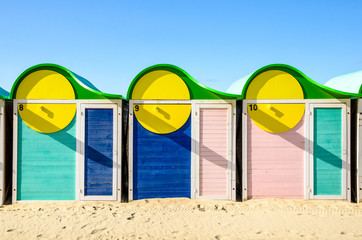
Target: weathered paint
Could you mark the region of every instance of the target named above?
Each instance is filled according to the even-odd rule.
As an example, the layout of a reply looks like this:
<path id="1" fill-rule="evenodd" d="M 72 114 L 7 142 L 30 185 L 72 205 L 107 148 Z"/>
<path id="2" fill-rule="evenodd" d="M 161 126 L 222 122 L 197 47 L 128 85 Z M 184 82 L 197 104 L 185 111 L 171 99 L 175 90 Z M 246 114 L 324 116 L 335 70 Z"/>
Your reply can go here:
<path id="1" fill-rule="evenodd" d="M 68 126 L 58 132 L 47 134 L 40 133 L 28 127 L 24 122 L 19 114 L 18 119 L 18 140 L 17 153 L 18 157 L 17 168 L 17 200 L 75 200 L 76 159 L 76 118 L 74 118 Z"/>
<path id="2" fill-rule="evenodd" d="M 113 178 L 113 109 L 85 109 L 85 148 L 84 191 L 84 196 L 112 196 Z"/>
<path id="3" fill-rule="evenodd" d="M 314 195 L 342 195 L 342 108 L 314 108 L 314 182 Z"/>
<path id="4" fill-rule="evenodd" d="M 200 196 L 227 196 L 228 190 L 228 108 L 200 108 L 200 119 L 199 160 L 199 180 Z"/>
<path id="5" fill-rule="evenodd" d="M 177 197 L 190 197 L 191 185 L 191 121 L 190 117 L 182 127 L 176 131 L 168 134 L 159 134 L 148 131 L 138 122 L 136 117 L 134 117 L 133 140 L 133 199 Z"/>
<path id="6" fill-rule="evenodd" d="M 305 147 L 304 128 L 304 117 L 295 127 L 288 131 L 280 133 L 271 133 L 263 130 L 256 126 L 248 115 L 247 124 L 247 157 L 248 161 L 247 166 L 247 194 L 248 198 L 265 198 L 269 197 L 288 198 L 304 198 L 304 151 Z"/>

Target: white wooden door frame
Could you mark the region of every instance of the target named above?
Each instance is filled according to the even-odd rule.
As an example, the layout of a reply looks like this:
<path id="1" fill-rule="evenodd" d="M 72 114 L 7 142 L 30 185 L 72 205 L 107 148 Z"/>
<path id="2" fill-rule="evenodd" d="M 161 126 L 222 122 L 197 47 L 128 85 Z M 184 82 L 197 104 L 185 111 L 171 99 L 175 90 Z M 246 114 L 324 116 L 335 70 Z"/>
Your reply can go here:
<path id="1" fill-rule="evenodd" d="M 342 200 L 346 200 L 350 201 L 350 178 L 349 180 L 350 172 L 350 162 L 349 145 L 350 127 L 348 123 L 350 114 L 346 114 L 349 113 L 349 104 L 338 103 L 332 104 L 311 103 L 309 106 L 309 132 L 308 137 L 309 141 L 309 185 L 310 190 L 308 199 L 327 199 Z M 342 110 L 341 116 L 342 124 L 342 195 L 314 195 L 314 108 L 341 108 Z"/>
<path id="2" fill-rule="evenodd" d="M 117 190 L 122 188 L 118 185 L 122 175 L 119 175 L 119 166 L 121 166 L 121 152 L 119 152 L 118 140 L 119 114 L 119 108 L 117 104 L 101 103 L 84 103 L 79 105 L 80 111 L 78 111 L 77 121 L 79 121 L 80 127 L 77 132 L 80 134 L 79 141 L 77 145 L 77 150 L 80 154 L 78 155 L 79 169 L 78 181 L 79 191 L 79 200 L 117 200 L 117 197 L 120 201 L 119 194 Z M 84 196 L 85 166 L 85 109 L 113 109 L 113 177 L 112 196 Z M 120 125 L 120 130 L 122 127 Z M 78 145 L 80 146 L 78 150 Z"/>
<path id="3" fill-rule="evenodd" d="M 236 198 L 235 190 L 236 186 L 235 165 L 236 160 L 235 159 L 235 107 L 235 100 L 234 102 L 218 104 L 210 102 L 211 103 L 195 103 L 193 106 L 194 111 L 193 112 L 194 120 L 192 123 L 192 137 L 193 141 L 192 142 L 194 151 L 193 152 L 193 160 L 194 166 L 192 167 L 194 170 L 194 187 L 195 191 L 192 192 L 192 198 L 222 199 L 235 200 Z M 227 172 L 228 176 L 227 183 L 227 196 L 200 196 L 199 176 L 200 153 L 199 145 L 200 141 L 200 108 L 208 108 L 212 109 L 219 108 L 227 109 L 228 113 L 228 124 L 227 128 L 228 140 L 228 168 Z"/>
<path id="4" fill-rule="evenodd" d="M 4 165 L 5 159 L 5 140 L 6 142 L 5 135 L 5 100 L 1 99 L 0 100 L 0 139 L 1 137 L 0 146 L 0 205 L 2 205 L 4 201 L 5 188 L 4 184 L 5 180 L 4 181 L 5 173 Z"/>

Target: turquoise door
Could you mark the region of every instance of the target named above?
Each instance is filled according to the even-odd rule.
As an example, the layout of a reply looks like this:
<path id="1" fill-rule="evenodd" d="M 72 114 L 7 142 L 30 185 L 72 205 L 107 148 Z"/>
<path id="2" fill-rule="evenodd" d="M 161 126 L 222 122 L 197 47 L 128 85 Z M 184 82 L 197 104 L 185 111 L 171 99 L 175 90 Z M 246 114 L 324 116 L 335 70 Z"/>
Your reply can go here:
<path id="1" fill-rule="evenodd" d="M 313 183 L 313 190 L 314 198 L 329 199 L 346 199 L 346 150 L 346 136 L 345 105 L 328 105 L 328 107 L 316 105 L 312 107 L 313 119 Z"/>

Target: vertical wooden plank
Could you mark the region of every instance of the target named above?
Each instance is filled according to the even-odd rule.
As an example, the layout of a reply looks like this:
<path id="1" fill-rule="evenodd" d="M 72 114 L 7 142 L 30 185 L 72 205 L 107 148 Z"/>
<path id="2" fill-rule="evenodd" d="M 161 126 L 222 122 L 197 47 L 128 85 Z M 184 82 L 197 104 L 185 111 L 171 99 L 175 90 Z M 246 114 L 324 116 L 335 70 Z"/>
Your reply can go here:
<path id="1" fill-rule="evenodd" d="M 84 196 L 110 196 L 114 193 L 112 192 L 113 184 L 113 113 L 113 109 L 93 109 L 89 108 L 85 110 L 85 148 L 84 191 Z"/>
<path id="2" fill-rule="evenodd" d="M 342 195 L 342 121 L 342 108 L 314 108 L 314 182 L 314 195 Z"/>
<path id="3" fill-rule="evenodd" d="M 228 108 L 200 108 L 200 121 L 199 166 L 199 180 L 200 196 L 227 196 L 228 188 Z"/>

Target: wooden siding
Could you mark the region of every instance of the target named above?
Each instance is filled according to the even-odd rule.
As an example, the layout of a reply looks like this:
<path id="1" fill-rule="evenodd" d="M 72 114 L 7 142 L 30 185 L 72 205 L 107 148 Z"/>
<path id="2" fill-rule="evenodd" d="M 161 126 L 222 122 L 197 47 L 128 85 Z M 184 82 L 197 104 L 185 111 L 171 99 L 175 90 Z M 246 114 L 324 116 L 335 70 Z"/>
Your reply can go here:
<path id="1" fill-rule="evenodd" d="M 200 196 L 227 196 L 228 190 L 228 108 L 200 108 L 200 128 L 199 157 L 199 182 Z"/>
<path id="2" fill-rule="evenodd" d="M 172 133 L 166 134 L 157 134 L 149 131 L 142 127 L 134 116 L 133 143 L 133 199 L 156 198 L 179 197 L 191 197 L 191 119 L 189 118 L 183 127 Z"/>
<path id="3" fill-rule="evenodd" d="M 112 196 L 113 180 L 113 109 L 85 109 L 85 148 L 84 191 L 84 196 Z"/>
<path id="4" fill-rule="evenodd" d="M 18 143 L 17 182 L 17 200 L 75 200 L 76 157 L 76 116 L 67 127 L 57 132 L 48 134 L 40 133 L 29 128 L 18 114 Z"/>
<path id="5" fill-rule="evenodd" d="M 342 108 L 314 108 L 314 195 L 342 195 Z"/>
<path id="6" fill-rule="evenodd" d="M 304 126 L 304 117 L 295 127 L 288 131 L 281 133 L 270 133 L 263 130 L 256 126 L 248 115 L 247 124 L 248 138 L 247 145 L 247 194 L 248 198 L 266 198 L 270 197 L 285 198 L 298 198 L 300 199 L 304 197 L 304 151 L 305 147 Z"/>

